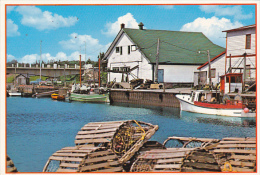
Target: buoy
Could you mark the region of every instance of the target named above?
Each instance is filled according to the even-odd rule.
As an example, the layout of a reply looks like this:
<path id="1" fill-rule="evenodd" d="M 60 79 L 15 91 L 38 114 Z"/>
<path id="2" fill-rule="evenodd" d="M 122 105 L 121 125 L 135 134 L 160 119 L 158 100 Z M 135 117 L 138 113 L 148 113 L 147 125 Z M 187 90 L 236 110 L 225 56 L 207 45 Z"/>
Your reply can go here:
<path id="1" fill-rule="evenodd" d="M 244 108 L 244 112 L 247 113 L 249 112 L 249 109 L 248 108 Z"/>

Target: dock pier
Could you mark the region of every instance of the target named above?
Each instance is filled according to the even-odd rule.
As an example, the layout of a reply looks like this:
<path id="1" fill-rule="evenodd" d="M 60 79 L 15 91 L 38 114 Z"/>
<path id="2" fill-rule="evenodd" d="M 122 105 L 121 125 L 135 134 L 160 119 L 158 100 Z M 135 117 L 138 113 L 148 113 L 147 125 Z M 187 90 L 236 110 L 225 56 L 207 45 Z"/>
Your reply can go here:
<path id="1" fill-rule="evenodd" d="M 139 90 L 119 89 L 111 89 L 110 92 L 109 96 L 110 100 L 110 103 L 126 103 L 142 105 L 147 105 L 165 107 L 172 107 L 179 108 L 180 104 L 178 100 L 175 96 L 177 94 L 181 94 L 179 93 L 185 94 L 189 94 L 191 93 L 191 89 L 187 88 L 179 88 L 177 89 L 170 89 L 164 90 L 160 89 L 150 90 Z"/>

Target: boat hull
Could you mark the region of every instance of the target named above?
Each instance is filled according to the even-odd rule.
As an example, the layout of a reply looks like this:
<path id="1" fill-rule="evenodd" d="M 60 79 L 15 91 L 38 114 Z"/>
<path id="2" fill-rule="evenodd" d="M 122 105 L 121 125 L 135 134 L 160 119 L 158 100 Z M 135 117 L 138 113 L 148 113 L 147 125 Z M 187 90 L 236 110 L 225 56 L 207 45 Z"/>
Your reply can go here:
<path id="1" fill-rule="evenodd" d="M 20 96 L 23 95 L 19 92 L 9 92 L 9 96 Z"/>
<path id="2" fill-rule="evenodd" d="M 74 101 L 92 102 L 96 102 L 107 103 L 109 102 L 109 99 L 108 94 L 81 94 L 71 93 L 69 99 L 69 100 Z"/>
<path id="3" fill-rule="evenodd" d="M 213 115 L 229 116 L 238 117 L 255 117 L 255 113 L 246 113 L 240 108 L 230 109 L 216 108 L 212 108 L 200 106 L 198 106 L 190 102 L 185 101 L 177 97 L 180 102 L 180 106 L 182 111 L 186 111 L 196 113 L 208 114 Z"/>

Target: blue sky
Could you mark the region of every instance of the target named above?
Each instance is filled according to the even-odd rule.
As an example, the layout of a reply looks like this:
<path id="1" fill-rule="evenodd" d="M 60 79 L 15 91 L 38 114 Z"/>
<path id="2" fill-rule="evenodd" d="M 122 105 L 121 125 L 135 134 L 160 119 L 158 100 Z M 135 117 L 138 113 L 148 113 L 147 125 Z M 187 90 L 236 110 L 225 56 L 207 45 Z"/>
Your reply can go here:
<path id="1" fill-rule="evenodd" d="M 255 24 L 255 5 L 213 5 L 204 6 L 196 5 L 175 5 L 171 6 L 153 5 L 97 5 L 91 6 L 87 5 L 75 6 L 64 6 L 59 5 L 55 6 L 7 6 L 7 62 L 15 59 L 21 62 L 33 63 L 40 58 L 40 42 L 42 39 L 42 59 L 46 62 L 53 60 L 78 60 L 81 52 L 83 61 L 89 58 L 96 61 L 99 52 L 105 52 L 119 31 L 121 23 L 125 23 L 126 27 L 131 28 L 138 28 L 138 23 L 143 22 L 145 29 L 151 29 L 181 31 L 190 31 L 203 32 L 212 42 L 225 48 L 225 34 L 221 31 L 248 25 Z"/>

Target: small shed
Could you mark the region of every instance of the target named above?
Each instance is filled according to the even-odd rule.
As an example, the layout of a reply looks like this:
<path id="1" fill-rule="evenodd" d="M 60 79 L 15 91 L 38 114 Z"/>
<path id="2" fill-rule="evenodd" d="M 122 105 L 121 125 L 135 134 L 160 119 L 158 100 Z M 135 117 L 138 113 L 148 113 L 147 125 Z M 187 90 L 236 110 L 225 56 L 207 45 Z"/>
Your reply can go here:
<path id="1" fill-rule="evenodd" d="M 26 76 L 22 74 L 20 74 L 16 76 L 15 80 L 16 82 L 15 81 L 16 85 L 29 85 L 29 78 Z"/>
<path id="2" fill-rule="evenodd" d="M 242 92 L 242 75 L 244 74 L 240 73 L 228 73 L 228 74 L 220 76 L 221 80 L 220 83 L 221 81 L 220 88 L 220 92 L 223 93 L 238 92 Z"/>

